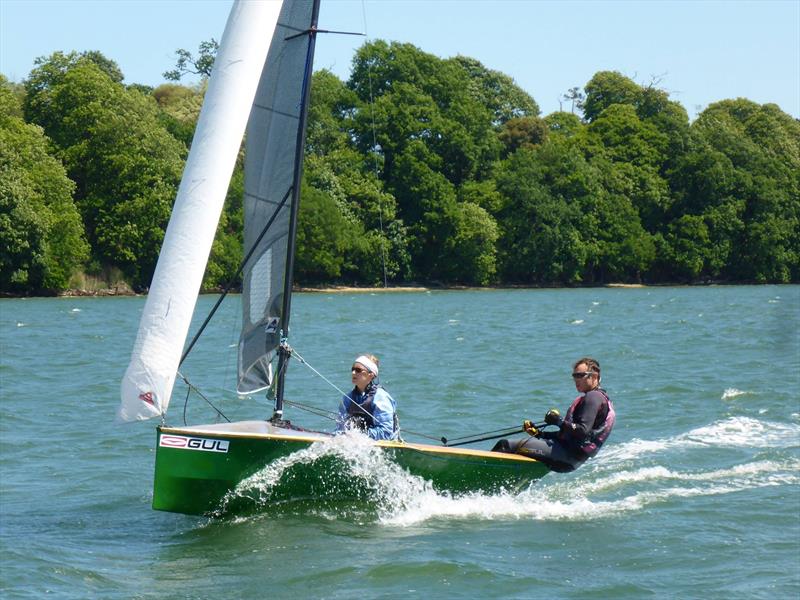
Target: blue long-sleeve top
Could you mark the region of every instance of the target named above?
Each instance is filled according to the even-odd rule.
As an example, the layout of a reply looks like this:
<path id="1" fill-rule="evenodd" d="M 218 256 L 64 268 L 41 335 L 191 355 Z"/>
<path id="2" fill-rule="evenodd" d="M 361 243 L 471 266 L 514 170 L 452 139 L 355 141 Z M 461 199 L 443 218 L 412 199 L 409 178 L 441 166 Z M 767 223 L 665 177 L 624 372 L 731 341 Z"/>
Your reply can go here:
<path id="1" fill-rule="evenodd" d="M 353 404 L 360 406 L 366 405 L 365 409 L 371 416 L 371 424 L 367 418 L 367 426 L 363 433 L 376 440 L 391 440 L 397 437 L 395 426 L 396 403 L 389 393 L 381 387 L 377 386 L 370 407 L 369 398 L 369 388 L 364 392 L 360 392 L 356 389 L 343 396 L 339 406 L 339 415 L 335 432 L 342 432 L 346 430 L 353 416 L 368 416 L 357 408 Z"/>

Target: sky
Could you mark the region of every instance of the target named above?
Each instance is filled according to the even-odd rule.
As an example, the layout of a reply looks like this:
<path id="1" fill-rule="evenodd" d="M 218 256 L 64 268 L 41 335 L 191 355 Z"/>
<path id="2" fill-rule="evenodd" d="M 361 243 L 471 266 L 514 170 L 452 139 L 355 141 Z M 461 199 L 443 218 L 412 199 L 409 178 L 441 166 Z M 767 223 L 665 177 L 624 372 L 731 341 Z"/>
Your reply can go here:
<path id="1" fill-rule="evenodd" d="M 719 100 L 744 97 L 761 104 L 771 102 L 796 118 L 800 118 L 800 0 L 642 0 L 638 1 L 524 0 L 323 0 L 319 28 L 365 33 L 366 37 L 327 35 L 319 36 L 315 64 L 347 80 L 354 52 L 367 38 L 407 42 L 442 58 L 463 55 L 477 59 L 486 67 L 509 75 L 538 102 L 544 115 L 571 107 L 560 98 L 569 88 L 584 86 L 598 70 L 616 70 L 643 85 L 655 81 L 694 118 L 704 107 Z M 196 53 L 200 41 L 221 37 L 233 0 L 0 0 L 0 72 L 14 82 L 24 80 L 34 66 L 34 58 L 58 52 L 98 50 L 119 65 L 127 82 L 156 86 L 164 82 L 162 73 L 175 67 L 175 50 L 181 47 Z"/>

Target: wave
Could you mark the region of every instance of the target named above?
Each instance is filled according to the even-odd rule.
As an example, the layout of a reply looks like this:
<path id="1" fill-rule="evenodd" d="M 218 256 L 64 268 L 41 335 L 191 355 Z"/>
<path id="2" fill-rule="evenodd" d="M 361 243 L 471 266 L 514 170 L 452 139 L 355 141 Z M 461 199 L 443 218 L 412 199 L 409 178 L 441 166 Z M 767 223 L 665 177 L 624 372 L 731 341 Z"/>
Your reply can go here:
<path id="1" fill-rule="evenodd" d="M 800 482 L 800 460 L 793 459 L 784 461 L 763 460 L 734 466 L 729 468 L 694 473 L 674 471 L 663 466 L 649 467 L 614 474 L 606 476 L 601 479 L 584 484 L 580 487 L 584 493 L 598 493 L 605 492 L 627 485 L 668 481 L 699 482 L 705 483 L 709 482 L 731 480 L 740 482 L 750 482 L 761 481 L 773 484 L 794 484 Z"/>
<path id="2" fill-rule="evenodd" d="M 766 422 L 747 417 L 732 417 L 672 437 L 655 440 L 643 440 L 635 438 L 628 442 L 612 446 L 604 450 L 602 455 L 604 459 L 618 462 L 636 460 L 648 455 L 653 456 L 656 452 L 680 449 L 707 447 L 730 448 L 788 448 L 797 447 L 800 443 L 800 425 L 793 423 Z"/>
<path id="3" fill-rule="evenodd" d="M 433 486 L 422 478 L 411 476 L 385 456 L 382 450 L 364 436 L 354 432 L 348 432 L 276 460 L 242 482 L 224 498 L 216 515 L 279 506 L 309 506 L 316 508 L 338 505 L 344 506 L 353 501 L 369 500 L 369 507 L 381 506 L 385 510 L 398 511 L 403 509 L 407 501 L 433 491 Z"/>
<path id="4" fill-rule="evenodd" d="M 605 477 L 599 480 L 577 478 L 532 488 L 518 495 L 501 494 L 490 497 L 479 495 L 456 498 L 441 496 L 421 498 L 417 505 L 399 513 L 388 515 L 380 520 L 386 524 L 407 526 L 434 519 L 478 519 L 589 520 L 638 511 L 652 505 L 691 497 L 720 495 L 760 487 L 799 484 L 800 477 L 797 473 L 800 461 L 787 465 L 766 461 L 758 464 L 704 473 L 684 474 L 671 471 L 663 467 L 649 468 Z M 591 497 L 620 488 L 622 493 L 619 497 L 606 500 Z M 657 485 L 654 489 L 639 490 L 643 483 L 662 484 L 666 482 L 671 485 Z"/>
<path id="5" fill-rule="evenodd" d="M 792 423 L 767 422 L 745 417 L 733 417 L 705 427 L 698 428 L 685 434 L 686 440 L 708 445 L 713 445 L 723 447 L 777 448 L 797 446 L 800 442 L 800 425 Z"/>
<path id="6" fill-rule="evenodd" d="M 339 436 L 328 442 L 316 444 L 274 462 L 244 481 L 226 497 L 215 516 L 247 519 L 249 515 L 275 511 L 309 514 L 328 520 L 370 521 L 390 526 L 409 527 L 432 521 L 518 519 L 551 520 L 576 519 L 589 520 L 638 511 L 652 505 L 694 497 L 720 495 L 769 486 L 800 486 L 800 458 L 759 459 L 721 468 L 681 470 L 658 463 L 670 460 L 670 451 L 679 448 L 705 449 L 712 447 L 784 448 L 797 443 L 800 426 L 766 423 L 743 417 L 733 417 L 668 438 L 653 440 L 633 440 L 607 448 L 600 455 L 576 471 L 565 475 L 551 474 L 521 492 L 451 494 L 438 491 L 427 480 L 411 475 L 389 460 L 384 453 L 367 439 L 355 433 Z M 636 467 L 646 457 L 657 464 Z"/>
<path id="7" fill-rule="evenodd" d="M 733 388 L 727 388 L 724 392 L 721 398 L 722 400 L 726 400 L 734 398 L 739 396 L 746 395 L 752 395 L 753 392 L 744 391 Z"/>

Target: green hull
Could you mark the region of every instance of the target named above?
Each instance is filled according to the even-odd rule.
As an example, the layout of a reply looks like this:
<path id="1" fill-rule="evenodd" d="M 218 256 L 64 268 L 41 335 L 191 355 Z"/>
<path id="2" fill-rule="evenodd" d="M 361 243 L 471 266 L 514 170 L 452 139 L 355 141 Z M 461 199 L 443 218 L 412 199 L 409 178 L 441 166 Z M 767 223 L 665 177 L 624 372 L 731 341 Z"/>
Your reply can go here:
<path id="1" fill-rule="evenodd" d="M 219 510 L 239 483 L 277 460 L 309 447 L 316 442 L 331 441 L 329 435 L 316 432 L 298 431 L 274 426 L 264 421 L 247 421 L 238 423 L 178 428 L 158 427 L 157 434 L 153 509 L 190 514 L 208 514 Z M 393 462 L 411 474 L 427 480 L 437 491 L 456 493 L 479 491 L 492 493 L 504 489 L 518 489 L 545 475 L 549 469 L 540 462 L 517 455 L 496 453 L 479 450 L 396 442 L 375 442 Z M 311 470 L 292 474 L 281 486 L 279 499 L 308 498 L 335 493 L 340 497 L 359 497 L 358 487 L 326 480 L 326 474 L 336 470 L 331 464 L 314 465 Z M 325 457 L 324 461 L 332 462 L 334 458 Z"/>

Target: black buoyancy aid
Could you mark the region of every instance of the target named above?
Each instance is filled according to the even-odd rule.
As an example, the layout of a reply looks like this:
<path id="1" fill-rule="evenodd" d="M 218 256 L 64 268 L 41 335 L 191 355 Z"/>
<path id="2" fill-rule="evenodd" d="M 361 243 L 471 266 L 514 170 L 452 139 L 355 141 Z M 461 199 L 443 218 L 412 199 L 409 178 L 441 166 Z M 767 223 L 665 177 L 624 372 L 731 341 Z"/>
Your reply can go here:
<path id="1" fill-rule="evenodd" d="M 366 430 L 375 427 L 375 421 L 373 416 L 374 410 L 374 397 L 377 386 L 370 392 L 368 388 L 364 394 L 360 394 L 356 388 L 348 395 L 350 401 L 347 406 L 348 421 L 355 429 Z M 355 398 L 364 398 L 360 404 Z"/>
<path id="2" fill-rule="evenodd" d="M 580 449 L 589 456 L 594 456 L 610 434 L 615 422 L 615 411 L 613 405 L 606 391 L 600 388 L 592 391 L 599 391 L 605 400 L 598 413 L 593 424 L 593 427 L 585 439 L 579 442 Z M 563 420 L 571 423 L 575 412 L 585 400 L 585 394 L 581 394 L 573 402 L 569 408 Z"/>
<path id="3" fill-rule="evenodd" d="M 348 396 L 349 400 L 347 404 L 347 420 L 350 425 L 355 428 L 364 431 L 372 428 L 376 426 L 374 415 L 375 406 L 374 403 L 374 397 L 380 385 L 370 383 L 365 390 L 363 394 L 359 393 L 357 388 L 354 388 Z M 399 431 L 399 420 L 396 411 L 393 414 L 393 433 Z M 356 399 L 358 398 L 364 399 L 359 402 Z"/>

